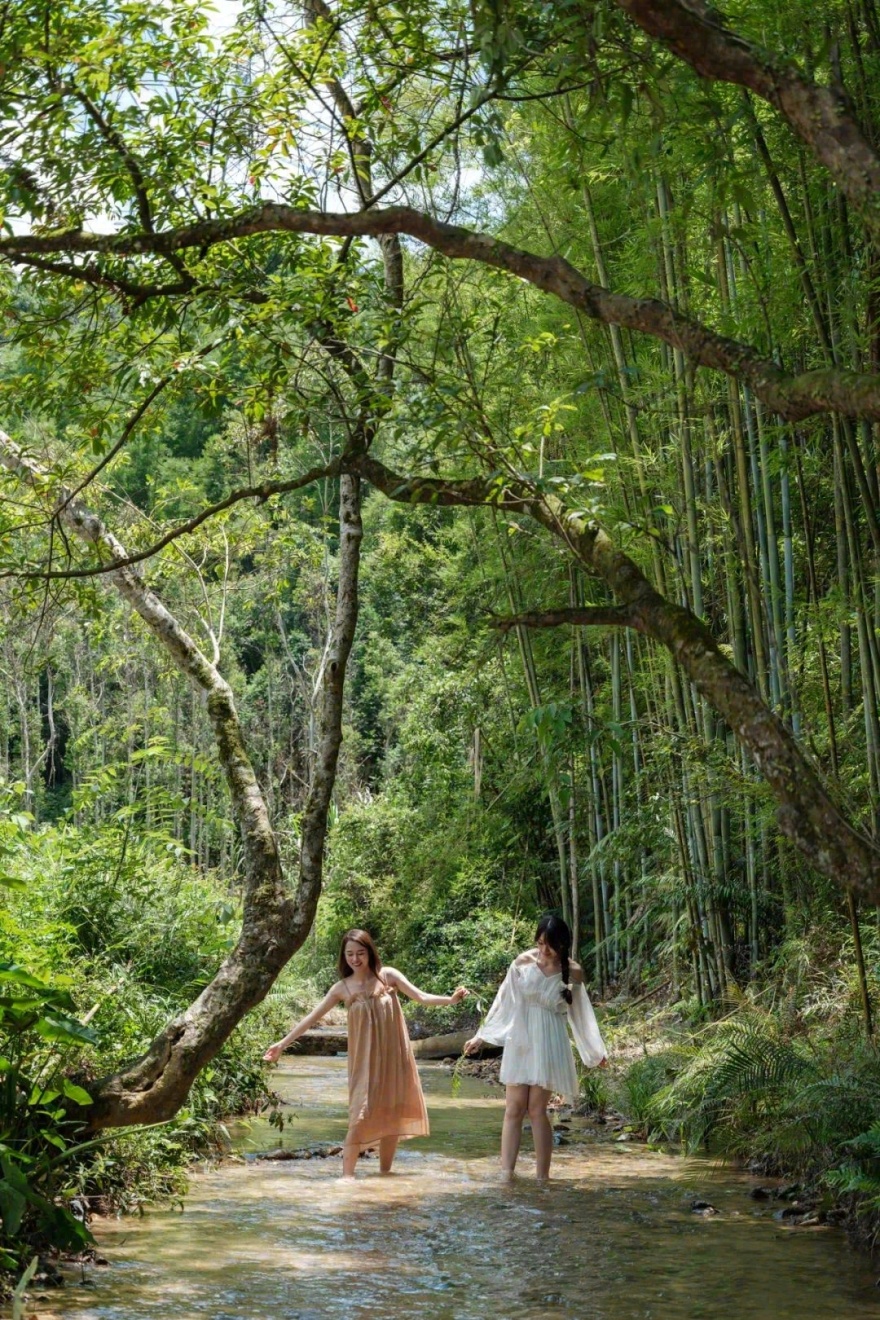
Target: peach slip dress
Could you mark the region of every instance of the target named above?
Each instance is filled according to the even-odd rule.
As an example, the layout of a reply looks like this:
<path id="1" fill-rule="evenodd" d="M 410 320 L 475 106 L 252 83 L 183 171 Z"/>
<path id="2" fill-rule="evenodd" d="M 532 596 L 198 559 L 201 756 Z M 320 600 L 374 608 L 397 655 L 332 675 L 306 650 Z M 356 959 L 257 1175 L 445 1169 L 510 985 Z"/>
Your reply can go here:
<path id="1" fill-rule="evenodd" d="M 349 1127 L 345 1142 L 364 1146 L 374 1144 L 384 1137 L 395 1136 L 404 1138 L 429 1135 L 428 1115 L 408 1034 L 395 987 L 378 980 L 373 987 L 349 993 L 346 986 L 348 1024 Z"/>

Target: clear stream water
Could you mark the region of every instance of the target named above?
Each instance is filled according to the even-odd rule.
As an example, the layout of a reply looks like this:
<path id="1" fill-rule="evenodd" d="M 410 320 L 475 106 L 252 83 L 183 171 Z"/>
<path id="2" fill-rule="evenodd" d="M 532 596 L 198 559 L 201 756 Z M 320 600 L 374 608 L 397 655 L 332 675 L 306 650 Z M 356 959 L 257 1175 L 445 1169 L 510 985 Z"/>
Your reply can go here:
<path id="1" fill-rule="evenodd" d="M 67 1287 L 37 1296 L 27 1314 L 83 1320 L 474 1320 L 552 1320 L 575 1317 L 597 1320 L 857 1320 L 880 1317 L 880 1292 L 868 1257 L 850 1249 L 840 1230 L 786 1228 L 772 1217 L 773 1205 L 749 1199 L 751 1180 L 701 1161 L 687 1160 L 606 1139 L 563 1146 L 554 1155 L 552 1183 L 536 1187 L 527 1135 L 519 1178 L 509 1187 L 498 1182 L 497 1155 L 502 1111 L 501 1090 L 467 1078 L 456 1096 L 443 1066 L 422 1066 L 432 1125 L 431 1138 L 403 1144 L 392 1177 L 380 1177 L 375 1159 L 362 1161 L 355 1182 L 341 1182 L 339 1157 L 304 1161 L 228 1163 L 195 1176 L 183 1210 L 153 1210 L 142 1219 L 98 1222 L 96 1237 L 111 1266 L 69 1272 Z M 345 1059 L 288 1057 L 277 1073 L 277 1088 L 292 1107 L 282 1143 L 291 1148 L 342 1138 L 346 1125 Z M 235 1146 L 243 1155 L 279 1147 L 278 1133 L 260 1121 L 234 1129 Z M 706 1220 L 689 1210 L 695 1196 L 711 1201 L 720 1213 Z"/>

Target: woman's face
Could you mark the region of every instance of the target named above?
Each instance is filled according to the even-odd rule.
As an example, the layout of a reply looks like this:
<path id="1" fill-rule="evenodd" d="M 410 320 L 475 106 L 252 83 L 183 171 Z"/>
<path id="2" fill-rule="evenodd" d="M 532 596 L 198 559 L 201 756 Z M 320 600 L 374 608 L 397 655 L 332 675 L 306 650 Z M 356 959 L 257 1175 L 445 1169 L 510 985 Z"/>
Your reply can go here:
<path id="1" fill-rule="evenodd" d="M 556 952 L 547 941 L 545 935 L 540 935 L 536 942 L 536 946 L 540 955 L 544 960 L 552 962 L 557 959 L 558 956 Z"/>
<path id="2" fill-rule="evenodd" d="M 348 940 L 344 948 L 344 957 L 349 966 L 356 975 L 360 975 L 369 970 L 369 960 L 368 951 L 365 946 L 354 940 Z"/>

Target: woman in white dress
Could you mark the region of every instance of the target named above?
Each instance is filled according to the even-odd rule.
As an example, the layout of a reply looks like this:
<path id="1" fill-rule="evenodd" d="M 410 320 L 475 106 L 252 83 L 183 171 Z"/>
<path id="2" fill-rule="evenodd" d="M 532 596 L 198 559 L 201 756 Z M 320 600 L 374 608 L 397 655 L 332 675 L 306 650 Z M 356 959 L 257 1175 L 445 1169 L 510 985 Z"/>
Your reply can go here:
<path id="1" fill-rule="evenodd" d="M 607 1065 L 606 1051 L 585 986 L 582 968 L 570 958 L 571 934 L 566 922 L 555 916 L 545 916 L 538 925 L 535 947 L 519 955 L 512 963 L 481 1028 L 465 1046 L 465 1053 L 475 1053 L 484 1042 L 504 1046 L 500 1077 L 507 1090 L 501 1149 L 502 1176 L 509 1180 L 513 1175 L 519 1150 L 523 1120 L 529 1114 L 535 1150 L 537 1179 L 548 1179 L 553 1143 L 547 1107 L 554 1092 L 573 1102 L 578 1096 L 577 1074 L 567 1028 L 570 1027 L 581 1058 L 588 1067 Z"/>

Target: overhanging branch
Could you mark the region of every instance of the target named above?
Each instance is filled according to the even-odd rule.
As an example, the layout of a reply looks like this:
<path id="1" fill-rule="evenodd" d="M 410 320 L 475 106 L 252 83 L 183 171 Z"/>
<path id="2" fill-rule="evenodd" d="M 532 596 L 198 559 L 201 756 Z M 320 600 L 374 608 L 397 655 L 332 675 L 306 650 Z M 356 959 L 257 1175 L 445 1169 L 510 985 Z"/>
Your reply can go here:
<path id="1" fill-rule="evenodd" d="M 503 270 L 570 304 L 592 320 L 646 334 L 681 350 L 692 364 L 721 372 L 748 385 L 767 407 L 787 420 L 796 421 L 811 415 L 831 412 L 880 421 L 880 376 L 836 368 L 823 368 L 790 376 L 753 346 L 721 335 L 661 300 L 618 294 L 591 281 L 561 256 L 539 256 L 491 236 L 447 223 L 405 206 L 346 214 L 305 210 L 269 201 L 228 218 L 206 220 L 159 233 L 127 232 L 107 235 L 74 231 L 50 235 L 15 235 L 0 239 L 0 256 L 14 262 L 27 257 L 87 253 L 130 257 L 171 254 L 193 248 L 203 248 L 261 234 L 288 233 L 344 237 L 375 237 L 404 233 L 452 259 L 472 261 Z"/>
<path id="2" fill-rule="evenodd" d="M 701 76 L 746 87 L 775 108 L 821 164 L 826 167 L 876 240 L 880 240 L 880 159 L 839 91 L 806 78 L 792 63 L 760 49 L 726 25 L 723 14 L 699 0 L 615 0 L 641 29 L 664 44 Z"/>
<path id="3" fill-rule="evenodd" d="M 531 611 L 512 616 L 496 617 L 490 620 L 489 625 L 505 633 L 519 626 L 533 628 L 553 628 L 566 625 L 585 626 L 628 627 L 642 631 L 640 618 L 636 612 L 627 606 L 604 606 L 574 607 L 543 611 Z"/>
<path id="4" fill-rule="evenodd" d="M 34 580 L 73 579 L 100 577 L 144 562 L 181 537 L 190 534 L 207 521 L 244 500 L 252 499 L 263 502 L 274 496 L 293 492 L 324 478 L 336 477 L 340 474 L 342 461 L 341 457 L 325 465 L 313 468 L 298 477 L 283 481 L 267 482 L 238 489 L 214 504 L 203 509 L 190 520 L 171 529 L 144 550 L 112 559 L 108 562 L 87 568 L 53 569 L 29 569 L 8 571 L 0 575 L 0 579 L 9 577 Z M 65 502 L 71 498 L 69 494 L 63 497 L 59 509 L 50 513 L 50 519 L 65 507 Z M 4 443 L 9 439 L 0 432 L 0 440 Z"/>
<path id="5" fill-rule="evenodd" d="M 667 649 L 700 694 L 724 720 L 753 757 L 776 799 L 778 825 L 815 867 L 839 885 L 875 902 L 880 901 L 880 849 L 851 823 L 829 795 L 817 771 L 786 726 L 764 702 L 747 677 L 727 658 L 705 623 L 686 608 L 664 598 L 645 577 L 635 562 L 616 546 L 604 529 L 567 510 L 557 498 L 539 493 L 511 478 L 500 492 L 495 482 L 481 482 L 490 504 L 527 513 L 563 542 L 589 573 L 604 582 L 638 630 Z M 351 465 L 391 499 L 412 503 L 475 504 L 479 481 L 412 480 L 396 473 L 371 456 L 357 456 Z"/>
<path id="6" fill-rule="evenodd" d="M 141 284 L 132 282 L 123 276 L 103 271 L 100 266 L 90 263 L 85 265 L 51 260 L 39 256 L 29 255 L 20 257 L 20 263 L 28 268 L 100 289 L 105 289 L 120 295 L 131 308 L 154 298 L 165 297 L 176 297 L 196 291 L 196 282 L 189 278 L 166 284 Z"/>

